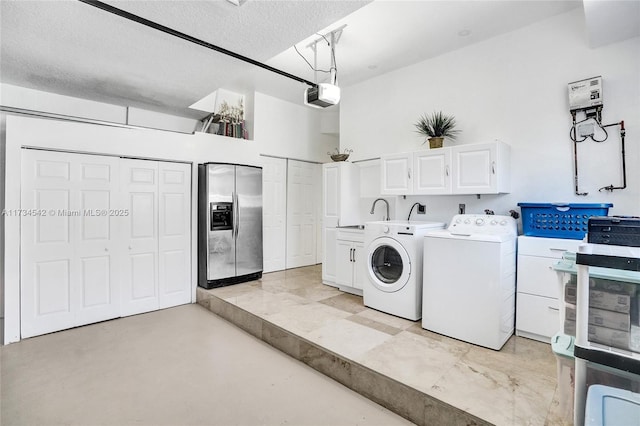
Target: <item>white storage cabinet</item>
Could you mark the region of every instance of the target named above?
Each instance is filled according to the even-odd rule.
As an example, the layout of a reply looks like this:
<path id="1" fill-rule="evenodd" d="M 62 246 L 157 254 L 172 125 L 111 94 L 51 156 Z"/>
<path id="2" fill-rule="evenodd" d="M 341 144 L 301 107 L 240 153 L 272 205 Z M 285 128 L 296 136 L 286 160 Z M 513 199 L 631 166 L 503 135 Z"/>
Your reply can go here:
<path id="1" fill-rule="evenodd" d="M 25 149 L 22 154 L 22 168 L 21 209 L 35 213 L 21 218 L 21 334 L 24 338 L 114 318 L 191 302 L 191 168 L 190 164 L 124 159 L 106 156 L 78 154 Z"/>
<path id="2" fill-rule="evenodd" d="M 339 289 L 362 296 L 362 287 L 364 252 L 364 231 L 357 229 L 337 229 L 336 249 L 335 253 L 336 257 L 335 263 L 336 267 L 336 283 Z"/>
<path id="3" fill-rule="evenodd" d="M 381 194 L 386 195 L 408 195 L 413 193 L 413 182 L 412 178 L 413 158 L 413 153 L 402 153 L 400 154 L 386 155 L 381 157 Z"/>
<path id="4" fill-rule="evenodd" d="M 562 258 L 562 254 L 566 251 L 576 252 L 581 241 L 580 240 L 519 236 L 518 241 L 516 331 L 516 335 L 550 343 L 551 337 L 563 328 L 560 319 L 561 298 L 559 280 L 557 274 L 553 268 L 553 264 Z"/>
<path id="5" fill-rule="evenodd" d="M 452 163 L 453 174 L 452 193 L 457 194 L 487 194 L 508 193 L 510 189 L 510 146 L 501 142 L 487 143 L 456 146 L 452 148 Z"/>
<path id="6" fill-rule="evenodd" d="M 413 153 L 413 165 L 415 172 L 415 178 L 413 182 L 413 193 L 419 195 L 427 195 L 448 194 L 452 194 L 451 155 L 451 149 L 447 148 L 441 148 L 422 151 Z"/>
<path id="7" fill-rule="evenodd" d="M 337 226 L 344 226 L 359 225 L 359 179 L 360 169 L 351 162 L 335 162 L 323 164 L 323 198 L 322 202 L 323 216 L 323 236 L 322 279 L 325 284 L 336 285 L 336 248 Z"/>
<path id="8" fill-rule="evenodd" d="M 381 157 L 381 193 L 388 195 L 428 195 L 451 194 L 491 194 L 506 193 L 510 191 L 510 146 L 501 142 L 474 144 L 389 155 Z"/>

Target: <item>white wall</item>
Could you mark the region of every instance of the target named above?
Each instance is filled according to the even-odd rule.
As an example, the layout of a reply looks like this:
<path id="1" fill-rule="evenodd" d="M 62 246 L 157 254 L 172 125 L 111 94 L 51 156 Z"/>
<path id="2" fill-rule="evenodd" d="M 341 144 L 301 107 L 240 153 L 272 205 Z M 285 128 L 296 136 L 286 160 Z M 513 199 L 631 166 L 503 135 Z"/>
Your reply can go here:
<path id="1" fill-rule="evenodd" d="M 83 118 L 125 124 L 126 122 L 126 107 L 67 96 L 1 83 L 0 86 L 0 102 L 1 106 L 16 108 Z"/>
<path id="2" fill-rule="evenodd" d="M 462 132 L 456 143 L 463 144 L 499 140 L 509 143 L 512 148 L 512 192 L 506 195 L 477 196 L 431 196 L 398 198 L 396 218 L 405 218 L 415 201 L 427 203 L 427 215 L 412 215 L 417 220 L 448 220 L 457 213 L 458 203 L 466 203 L 468 213 L 478 213 L 487 208 L 503 215 L 520 202 L 567 202 L 614 203 L 612 214 L 640 215 L 640 54 L 640 37 L 596 49 L 587 47 L 582 9 L 573 11 L 495 38 L 342 89 L 340 124 L 341 149 L 353 148 L 352 159 L 367 159 L 388 153 L 426 149 L 413 124 L 421 114 L 439 110 L 455 115 Z M 567 83 L 599 75 L 603 76 L 604 96 L 603 120 L 605 124 L 626 120 L 627 189 L 610 193 L 597 191 L 601 186 L 621 184 L 620 137 L 616 128 L 609 128 L 610 138 L 604 143 L 584 142 L 578 146 L 580 189 L 590 193 L 585 197 L 574 196 L 572 141 L 568 138 L 571 120 L 568 110 Z"/>
<path id="3" fill-rule="evenodd" d="M 127 117 L 126 124 L 144 127 L 187 133 L 191 133 L 201 128 L 201 123 L 197 120 L 160 113 L 137 108 L 129 107 L 127 110 Z"/>
<path id="4" fill-rule="evenodd" d="M 308 161 L 325 162 L 330 161 L 327 152 L 335 149 L 338 145 L 338 136 L 321 133 L 321 124 L 322 114 L 321 110 L 296 104 L 256 92 L 254 108 L 254 125 L 255 139 L 261 142 L 261 153 Z"/>
<path id="5" fill-rule="evenodd" d="M 0 87 L 0 104 L 5 107 L 10 107 L 101 121 L 188 133 L 193 132 L 198 124 L 198 120 L 170 115 L 141 109 L 104 103 L 46 92 L 2 83 Z"/>

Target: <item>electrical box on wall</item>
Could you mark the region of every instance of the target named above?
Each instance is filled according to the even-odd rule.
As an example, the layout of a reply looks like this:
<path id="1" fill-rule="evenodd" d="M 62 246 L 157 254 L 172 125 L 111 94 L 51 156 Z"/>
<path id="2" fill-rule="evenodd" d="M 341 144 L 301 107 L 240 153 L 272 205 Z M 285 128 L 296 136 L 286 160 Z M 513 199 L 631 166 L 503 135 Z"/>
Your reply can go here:
<path id="1" fill-rule="evenodd" d="M 600 76 L 595 77 L 570 83 L 568 85 L 569 107 L 571 112 L 600 107 L 603 105 L 602 98 L 602 77 Z"/>

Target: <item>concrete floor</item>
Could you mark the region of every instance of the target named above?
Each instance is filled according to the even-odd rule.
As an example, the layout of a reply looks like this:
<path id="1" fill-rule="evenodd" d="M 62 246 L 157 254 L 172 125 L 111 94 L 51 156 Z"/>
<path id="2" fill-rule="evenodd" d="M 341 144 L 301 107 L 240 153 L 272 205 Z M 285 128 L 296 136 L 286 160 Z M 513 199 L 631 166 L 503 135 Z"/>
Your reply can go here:
<path id="1" fill-rule="evenodd" d="M 28 339 L 0 348 L 1 384 L 0 424 L 6 425 L 299 425 L 403 425 L 409 422 L 228 323 L 199 305 L 187 305 L 101 323 Z"/>

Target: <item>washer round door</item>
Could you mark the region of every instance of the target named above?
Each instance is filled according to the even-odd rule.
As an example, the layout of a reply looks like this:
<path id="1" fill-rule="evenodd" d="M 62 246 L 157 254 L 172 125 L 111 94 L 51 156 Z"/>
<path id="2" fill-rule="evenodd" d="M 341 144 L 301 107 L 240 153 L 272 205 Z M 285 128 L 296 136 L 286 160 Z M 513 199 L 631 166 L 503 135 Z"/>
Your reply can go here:
<path id="1" fill-rule="evenodd" d="M 368 248 L 367 272 L 373 285 L 380 290 L 386 292 L 394 292 L 399 290 L 407 284 L 411 273 L 411 265 L 408 253 L 404 247 L 397 241 L 391 238 L 386 237 L 382 237 L 373 241 Z"/>

